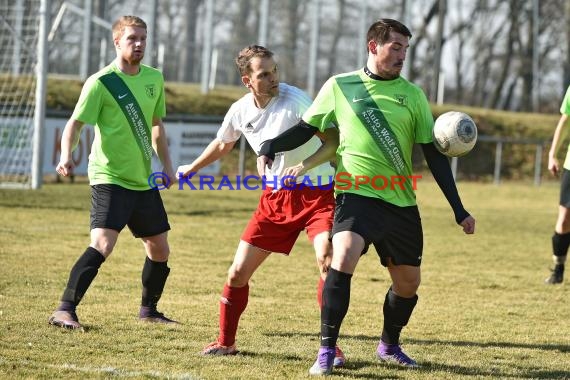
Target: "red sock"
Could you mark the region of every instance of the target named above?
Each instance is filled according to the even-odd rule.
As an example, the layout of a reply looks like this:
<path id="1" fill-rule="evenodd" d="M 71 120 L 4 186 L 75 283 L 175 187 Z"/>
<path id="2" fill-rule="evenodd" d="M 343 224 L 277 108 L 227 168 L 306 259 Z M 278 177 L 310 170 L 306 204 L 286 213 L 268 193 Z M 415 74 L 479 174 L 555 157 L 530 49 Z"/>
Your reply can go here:
<path id="1" fill-rule="evenodd" d="M 231 287 L 225 284 L 220 301 L 220 315 L 219 317 L 220 333 L 218 340 L 221 345 L 230 346 L 234 344 L 240 316 L 246 308 L 248 301 L 249 287 L 248 285 L 239 288 L 235 287 Z"/>
<path id="2" fill-rule="evenodd" d="M 322 309 L 322 293 L 324 285 L 324 279 L 321 277 L 319 277 L 319 279 L 317 291 L 317 300 L 319 307 L 319 309 Z"/>

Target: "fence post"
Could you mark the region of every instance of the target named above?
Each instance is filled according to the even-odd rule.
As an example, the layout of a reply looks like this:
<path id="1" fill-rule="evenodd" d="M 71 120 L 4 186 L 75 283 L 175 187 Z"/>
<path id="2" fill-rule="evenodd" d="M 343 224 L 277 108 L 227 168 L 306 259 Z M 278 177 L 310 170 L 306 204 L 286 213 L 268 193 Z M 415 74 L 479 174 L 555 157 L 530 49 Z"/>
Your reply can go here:
<path id="1" fill-rule="evenodd" d="M 534 182 L 535 186 L 539 186 L 541 182 L 541 170 L 542 160 L 543 148 L 542 144 L 537 144 L 536 147 L 535 163 Z"/>
<path id="2" fill-rule="evenodd" d="M 497 186 L 500 182 L 501 171 L 502 151 L 502 146 L 503 142 L 502 141 L 498 141 L 496 146 L 495 159 L 494 178 L 494 182 Z"/>

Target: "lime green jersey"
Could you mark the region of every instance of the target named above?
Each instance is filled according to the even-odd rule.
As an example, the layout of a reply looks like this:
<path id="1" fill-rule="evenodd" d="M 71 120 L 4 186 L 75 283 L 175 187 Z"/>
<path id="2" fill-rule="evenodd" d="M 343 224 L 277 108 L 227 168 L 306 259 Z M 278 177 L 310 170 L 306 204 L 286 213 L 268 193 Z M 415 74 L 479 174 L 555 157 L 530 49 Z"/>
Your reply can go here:
<path id="1" fill-rule="evenodd" d="M 570 85 L 567 90 L 561 105 L 560 109 L 560 113 L 562 114 L 569 115 L 570 117 Z M 570 170 L 570 145 L 569 143 L 568 149 L 564 163 L 563 167 L 568 170 Z"/>
<path id="2" fill-rule="evenodd" d="M 415 190 L 418 177 L 412 173 L 412 150 L 414 143 L 432 143 L 433 117 L 427 100 L 422 90 L 402 77 L 392 80 L 380 80 L 371 78 L 364 69 L 331 77 L 323 86 L 312 104 L 303 116 L 303 121 L 324 131 L 331 121 L 339 126 L 340 142 L 337 152 L 337 168 L 335 189 L 336 193 L 350 192 L 369 197 L 379 198 L 399 206 L 410 206 L 416 204 Z"/>
<path id="3" fill-rule="evenodd" d="M 161 72 L 149 66 L 141 65 L 139 73 L 135 75 L 124 74 L 114 62 L 88 78 L 82 90 L 80 97 L 71 118 L 94 126 L 95 136 L 89 157 L 88 174 L 91 185 L 102 184 L 115 184 L 131 190 L 145 190 L 150 189 L 148 179 L 151 173 L 151 167 L 150 160 L 146 159 L 137 142 L 128 120 L 114 97 L 98 78 L 113 71 L 122 79 L 138 103 L 142 111 L 149 135 L 151 135 L 153 117 L 162 118 L 166 113 L 164 86 L 164 80 Z M 114 94 L 119 99 L 126 94 Z"/>

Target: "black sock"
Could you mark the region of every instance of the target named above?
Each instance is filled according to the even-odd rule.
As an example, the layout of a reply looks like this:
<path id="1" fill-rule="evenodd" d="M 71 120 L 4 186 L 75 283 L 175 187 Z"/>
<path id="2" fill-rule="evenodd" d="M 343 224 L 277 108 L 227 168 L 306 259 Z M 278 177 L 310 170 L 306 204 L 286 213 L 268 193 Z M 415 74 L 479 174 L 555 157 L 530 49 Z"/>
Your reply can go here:
<path id="1" fill-rule="evenodd" d="M 78 260 L 77 260 L 70 273 L 68 282 L 61 299 L 59 310 L 74 311 L 76 307 L 80 302 L 93 280 L 96 276 L 100 267 L 105 260 L 105 258 L 99 251 L 89 246 Z"/>
<path id="2" fill-rule="evenodd" d="M 338 337 L 341 324 L 348 310 L 350 298 L 351 274 L 344 273 L 331 268 L 327 275 L 323 289 L 323 294 L 322 298 L 323 304 L 321 311 L 321 346 L 326 347 L 335 347 Z"/>
<path id="3" fill-rule="evenodd" d="M 162 294 L 170 270 L 167 265 L 167 262 L 156 262 L 151 260 L 147 257 L 144 264 L 142 274 L 142 287 L 143 285 L 141 306 L 146 307 L 155 308 Z"/>
<path id="4" fill-rule="evenodd" d="M 568 249 L 570 245 L 570 233 L 560 234 L 555 232 L 552 237 L 553 255 L 559 257 L 567 255 Z"/>
<path id="5" fill-rule="evenodd" d="M 397 295 L 390 288 L 386 295 L 383 307 L 384 323 L 381 339 L 385 344 L 399 344 L 399 339 L 402 328 L 407 325 L 418 299 L 417 295 L 411 298 L 404 298 Z"/>

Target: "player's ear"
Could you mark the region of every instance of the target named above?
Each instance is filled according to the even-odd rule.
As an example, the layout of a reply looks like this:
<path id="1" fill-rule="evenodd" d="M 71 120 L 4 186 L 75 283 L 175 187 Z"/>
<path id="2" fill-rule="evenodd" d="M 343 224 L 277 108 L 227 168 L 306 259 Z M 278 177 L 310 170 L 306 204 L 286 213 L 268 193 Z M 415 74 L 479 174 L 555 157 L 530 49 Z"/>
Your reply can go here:
<path id="1" fill-rule="evenodd" d="M 252 87 L 251 86 L 250 79 L 248 76 L 245 75 L 241 77 L 242 83 L 248 88 Z"/>
<path id="2" fill-rule="evenodd" d="M 377 44 L 374 40 L 370 40 L 368 43 L 368 50 L 373 54 L 377 54 Z"/>

